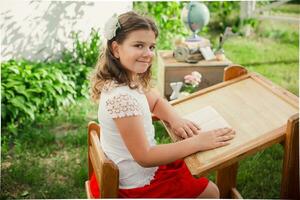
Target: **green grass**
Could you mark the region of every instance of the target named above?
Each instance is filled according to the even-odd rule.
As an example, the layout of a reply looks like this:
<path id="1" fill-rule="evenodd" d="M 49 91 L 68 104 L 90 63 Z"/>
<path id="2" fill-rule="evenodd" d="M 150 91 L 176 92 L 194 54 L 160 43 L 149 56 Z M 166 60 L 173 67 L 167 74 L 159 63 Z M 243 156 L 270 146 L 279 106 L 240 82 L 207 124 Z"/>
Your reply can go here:
<path id="1" fill-rule="evenodd" d="M 280 197 L 281 172 L 282 168 L 283 148 L 280 144 L 278 144 L 271 147 L 252 156 L 247 158 L 239 163 L 239 170 L 237 180 L 237 188 L 240 192 L 243 197 L 249 199 L 255 198 L 264 199 L 275 199 Z"/>
<path id="2" fill-rule="evenodd" d="M 299 18 L 300 12 L 300 3 L 296 4 L 290 3 L 292 4 L 284 4 L 274 8 L 272 8 L 272 12 L 276 13 L 285 14 L 294 14 L 298 15 Z"/>
<path id="3" fill-rule="evenodd" d="M 23 128 L 22 133 L 19 138 L 15 139 L 13 144 L 7 144 L 12 147 L 4 154 L 2 150 L 1 181 L 1 199 L 14 198 L 27 198 L 31 199 L 38 198 L 85 198 L 84 182 L 87 178 L 87 147 L 86 143 L 87 139 L 86 128 L 88 122 L 97 118 L 96 110 L 97 106 L 92 104 L 89 100 L 80 100 L 77 104 L 64 110 L 57 115 L 50 117 L 44 116 L 39 118 L 33 125 Z M 5 137 L 5 132 L 2 132 L 2 138 Z"/>
<path id="4" fill-rule="evenodd" d="M 28 127 L 24 127 L 23 132 L 18 139 L 15 139 L 8 152 L 2 153 L 1 178 L 1 199 L 22 198 L 34 199 L 39 198 L 86 198 L 84 183 L 87 178 L 87 125 L 90 120 L 97 121 L 97 105 L 90 102 L 90 100 L 82 99 L 72 106 L 55 116 L 50 117 L 46 116 L 39 117 L 35 123 Z M 169 143 L 171 141 L 160 122 L 155 122 L 156 138 L 159 143 Z M 2 136 L 5 137 L 5 132 L 2 132 Z"/>
<path id="5" fill-rule="evenodd" d="M 288 90 L 296 95 L 299 95 L 299 78 L 299 67 L 298 69 L 299 61 L 298 53 L 299 51 L 299 47 L 293 44 L 276 42 L 276 40 L 272 40 L 267 38 L 260 39 L 254 38 L 243 38 L 239 37 L 237 38 L 233 38 L 226 42 L 225 47 L 224 47 L 227 57 L 235 63 L 240 64 L 246 67 L 249 71 L 253 71 L 261 74 L 277 84 Z"/>

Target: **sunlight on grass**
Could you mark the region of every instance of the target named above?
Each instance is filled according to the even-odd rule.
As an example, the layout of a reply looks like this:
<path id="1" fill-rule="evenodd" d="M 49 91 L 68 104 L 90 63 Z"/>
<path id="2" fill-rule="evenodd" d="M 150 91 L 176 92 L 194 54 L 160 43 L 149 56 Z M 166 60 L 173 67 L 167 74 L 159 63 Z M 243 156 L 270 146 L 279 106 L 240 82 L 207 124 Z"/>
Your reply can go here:
<path id="1" fill-rule="evenodd" d="M 249 71 L 253 71 L 261 74 L 269 79 L 275 83 L 288 90 L 296 95 L 299 95 L 299 67 L 298 69 L 299 62 L 298 53 L 299 47 L 291 44 L 277 43 L 268 39 L 259 39 L 235 38 L 230 40 L 229 40 L 225 46 L 226 56 L 235 63 L 241 64 L 241 65 L 246 67 Z"/>

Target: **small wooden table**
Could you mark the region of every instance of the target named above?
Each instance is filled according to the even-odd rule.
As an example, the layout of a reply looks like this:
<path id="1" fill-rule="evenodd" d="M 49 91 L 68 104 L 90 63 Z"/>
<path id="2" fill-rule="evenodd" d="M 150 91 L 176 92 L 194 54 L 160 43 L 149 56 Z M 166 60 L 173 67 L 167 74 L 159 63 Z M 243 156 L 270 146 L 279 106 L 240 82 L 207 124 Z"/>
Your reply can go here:
<path id="1" fill-rule="evenodd" d="M 176 61 L 172 54 L 172 51 L 168 50 L 169 51 L 159 51 L 157 57 L 157 66 L 158 74 L 157 79 L 158 85 L 158 89 L 162 96 L 169 98 L 172 92 L 170 85 L 171 82 L 183 81 L 184 76 L 191 73 L 191 72 L 196 71 L 200 72 L 203 76 L 202 77 L 202 81 L 198 88 L 201 89 L 211 86 L 215 84 L 223 81 L 223 76 L 224 68 L 231 64 L 231 61 L 228 60 L 220 61 L 213 60 L 209 61 L 202 60 L 194 64 L 184 62 L 180 62 Z"/>
<path id="2" fill-rule="evenodd" d="M 197 153 L 186 157 L 185 161 L 189 169 L 194 176 L 202 176 L 212 171 L 217 170 L 217 184 L 220 190 L 221 198 L 241 197 L 236 189 L 236 179 L 238 167 L 238 161 L 248 156 L 277 143 L 283 144 L 285 152 L 282 175 L 281 194 L 281 198 L 288 198 L 299 199 L 299 103 L 298 105 L 299 98 L 284 89 L 277 86 L 262 76 L 255 73 L 248 73 L 244 68 L 237 66 L 225 68 L 224 77 L 224 82 L 199 91 L 188 97 L 170 102 L 177 111 L 177 112 L 183 115 L 188 114 L 209 105 L 213 106 L 236 131 L 236 136 L 228 146 Z M 174 143 L 180 139 L 174 135 L 166 123 L 164 124 Z"/>

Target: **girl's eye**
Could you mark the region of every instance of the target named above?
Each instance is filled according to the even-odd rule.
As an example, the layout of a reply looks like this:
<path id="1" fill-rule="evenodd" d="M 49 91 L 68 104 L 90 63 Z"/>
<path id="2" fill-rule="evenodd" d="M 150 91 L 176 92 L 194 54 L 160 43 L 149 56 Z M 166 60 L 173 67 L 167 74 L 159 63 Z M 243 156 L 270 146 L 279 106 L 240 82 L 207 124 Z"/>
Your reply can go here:
<path id="1" fill-rule="evenodd" d="M 143 47 L 143 45 L 142 44 L 138 44 L 134 46 L 138 47 L 136 48 L 142 49 Z"/>
<path id="2" fill-rule="evenodd" d="M 153 51 L 155 50 L 155 46 L 150 46 L 150 50 Z"/>

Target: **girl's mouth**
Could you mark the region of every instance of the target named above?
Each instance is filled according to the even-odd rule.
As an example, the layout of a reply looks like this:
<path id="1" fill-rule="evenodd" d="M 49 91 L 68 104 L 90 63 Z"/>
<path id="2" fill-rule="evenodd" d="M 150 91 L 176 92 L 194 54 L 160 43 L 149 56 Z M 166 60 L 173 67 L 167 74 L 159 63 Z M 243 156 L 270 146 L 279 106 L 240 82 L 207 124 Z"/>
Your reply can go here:
<path id="1" fill-rule="evenodd" d="M 150 64 L 150 62 L 140 61 L 136 61 L 143 64 L 147 64 L 148 67 Z"/>
<path id="2" fill-rule="evenodd" d="M 150 61 L 137 60 L 138 62 L 150 64 Z"/>

